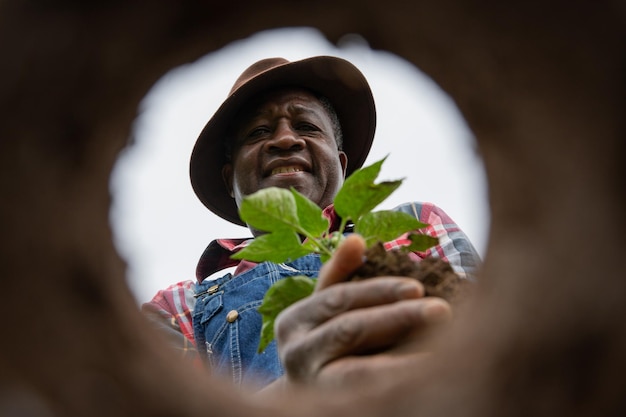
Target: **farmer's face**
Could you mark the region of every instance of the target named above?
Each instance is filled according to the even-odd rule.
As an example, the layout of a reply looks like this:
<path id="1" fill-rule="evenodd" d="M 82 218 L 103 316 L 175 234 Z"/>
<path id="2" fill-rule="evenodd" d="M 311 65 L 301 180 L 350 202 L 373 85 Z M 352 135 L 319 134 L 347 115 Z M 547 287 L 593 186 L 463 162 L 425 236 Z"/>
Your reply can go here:
<path id="1" fill-rule="evenodd" d="M 231 162 L 225 165 L 223 171 L 224 180 L 239 207 L 244 197 L 261 189 L 273 186 L 284 188 L 294 187 L 298 191 L 323 208 L 330 204 L 343 182 L 347 160 L 345 153 L 338 150 L 331 119 L 321 102 L 313 95 L 305 90 L 290 89 L 272 92 L 263 96 L 236 120 L 235 138 Z"/>

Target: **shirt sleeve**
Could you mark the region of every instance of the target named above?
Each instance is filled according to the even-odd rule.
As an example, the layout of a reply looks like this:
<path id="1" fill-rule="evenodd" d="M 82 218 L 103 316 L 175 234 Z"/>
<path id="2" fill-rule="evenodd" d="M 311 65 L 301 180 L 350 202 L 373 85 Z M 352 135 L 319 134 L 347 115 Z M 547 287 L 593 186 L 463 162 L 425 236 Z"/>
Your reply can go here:
<path id="1" fill-rule="evenodd" d="M 432 256 L 439 257 L 447 261 L 458 275 L 463 278 L 474 280 L 478 268 L 481 262 L 480 256 L 467 236 L 460 228 L 442 209 L 431 203 L 425 203 L 414 202 L 400 205 L 394 210 L 405 212 L 414 216 L 420 221 L 429 225 L 427 228 L 421 230 L 421 232 L 430 236 L 438 238 L 439 242 L 438 244 L 425 253 L 418 253 L 419 257 Z"/>
<path id="2" fill-rule="evenodd" d="M 165 289 L 158 291 L 151 301 L 144 303 L 141 307 L 141 312 L 156 329 L 163 334 L 173 349 L 180 352 L 181 356 L 195 360 L 198 356 L 195 344 L 192 322 L 192 312 L 195 305 L 194 289 L 195 281 L 188 280 L 176 283 L 171 285 Z"/>

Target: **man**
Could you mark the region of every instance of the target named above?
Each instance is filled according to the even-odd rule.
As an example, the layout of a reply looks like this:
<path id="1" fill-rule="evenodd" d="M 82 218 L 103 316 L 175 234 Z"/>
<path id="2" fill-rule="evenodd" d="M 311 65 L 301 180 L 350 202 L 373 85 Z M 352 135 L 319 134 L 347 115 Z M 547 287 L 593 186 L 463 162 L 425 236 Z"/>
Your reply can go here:
<path id="1" fill-rule="evenodd" d="M 186 280 L 158 293 L 152 301 L 143 306 L 143 311 L 162 325 L 172 335 L 183 333 L 187 353 L 193 344 L 212 370 L 229 376 L 235 384 L 253 384 L 262 387 L 278 379 L 283 382 L 306 382 L 341 374 L 341 363 L 359 353 L 359 366 L 377 366 L 381 357 L 362 353 L 394 348 L 405 341 L 407 334 L 422 331 L 432 323 L 449 315 L 449 307 L 444 301 L 423 298 L 423 288 L 413 280 L 388 277 L 361 283 L 340 284 L 362 261 L 364 243 L 355 236 L 347 240 L 338 256 L 320 271 L 321 265 L 318 255 L 309 255 L 285 264 L 238 262 L 229 257 L 248 243 L 251 239 L 220 239 L 212 241 L 200 259 L 197 269 L 197 284 Z M 375 128 L 375 106 L 368 83 L 359 70 L 344 59 L 323 56 L 292 62 L 279 58 L 262 60 L 249 67 L 237 80 L 230 94 L 201 132 L 191 156 L 190 171 L 194 191 L 207 208 L 230 222 L 245 226 L 238 214 L 238 207 L 245 196 L 271 186 L 296 189 L 321 207 L 334 230 L 339 226 L 339 220 L 331 204 L 345 177 L 363 164 L 371 146 Z M 431 254 L 448 260 L 460 276 L 472 275 L 479 258 L 465 235 L 443 211 L 432 204 L 410 203 L 398 208 L 429 224 L 426 233 L 439 238 L 440 243 L 428 253 L 413 253 L 415 260 Z M 257 353 L 261 322 L 257 309 L 267 289 L 278 280 L 291 275 L 321 276 L 317 292 L 282 314 L 277 323 L 277 336 L 281 359 L 275 342 L 262 353 Z M 389 249 L 409 243 L 401 237 L 385 245 Z M 397 316 L 397 320 L 373 326 L 383 319 Z M 223 269 L 233 267 L 235 272 L 224 274 Z"/>

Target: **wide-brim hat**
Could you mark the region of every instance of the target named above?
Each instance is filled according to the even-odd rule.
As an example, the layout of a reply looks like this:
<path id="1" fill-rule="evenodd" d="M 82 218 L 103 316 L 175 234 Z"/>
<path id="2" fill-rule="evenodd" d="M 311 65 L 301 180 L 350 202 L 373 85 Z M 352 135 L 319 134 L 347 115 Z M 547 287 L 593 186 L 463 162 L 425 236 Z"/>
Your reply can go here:
<path id="1" fill-rule="evenodd" d="M 190 162 L 190 174 L 192 186 L 200 201 L 215 214 L 233 223 L 245 226 L 238 214 L 238 209 L 223 180 L 222 167 L 227 161 L 223 141 L 228 139 L 226 133 L 231 129 L 237 113 L 243 106 L 258 95 L 268 91 L 283 87 L 297 87 L 309 90 L 328 99 L 336 111 L 341 126 L 343 137 L 343 150 L 348 156 L 347 176 L 362 166 L 369 152 L 373 140 L 376 123 L 376 114 L 374 100 L 368 83 L 363 74 L 352 64 L 344 59 L 328 56 L 320 56 L 292 62 L 282 58 L 270 58 L 259 61 L 247 68 L 237 80 L 226 99 L 203 128 L 193 149 Z"/>

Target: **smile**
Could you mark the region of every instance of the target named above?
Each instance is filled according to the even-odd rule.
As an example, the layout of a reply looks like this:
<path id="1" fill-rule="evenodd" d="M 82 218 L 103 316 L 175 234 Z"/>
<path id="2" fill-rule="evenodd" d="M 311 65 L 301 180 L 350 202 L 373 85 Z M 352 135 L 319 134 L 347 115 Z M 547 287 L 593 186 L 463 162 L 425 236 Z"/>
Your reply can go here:
<path id="1" fill-rule="evenodd" d="M 271 175 L 285 174 L 288 173 L 302 172 L 303 171 L 302 167 L 296 166 L 280 166 L 282 167 L 278 167 L 274 168 L 271 172 Z"/>

